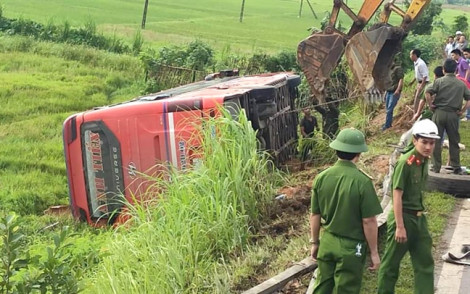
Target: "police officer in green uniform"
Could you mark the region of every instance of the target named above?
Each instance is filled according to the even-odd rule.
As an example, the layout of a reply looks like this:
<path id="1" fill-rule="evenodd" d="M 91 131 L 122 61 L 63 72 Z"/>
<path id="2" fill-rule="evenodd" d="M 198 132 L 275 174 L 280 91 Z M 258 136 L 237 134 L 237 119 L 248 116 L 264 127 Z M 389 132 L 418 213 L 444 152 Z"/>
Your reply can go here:
<path id="1" fill-rule="evenodd" d="M 402 155 L 396 164 L 392 178 L 393 211 L 389 214 L 387 222 L 387 243 L 379 274 L 378 293 L 382 294 L 395 293 L 395 285 L 398 278 L 400 263 L 406 252 L 410 253 L 414 271 L 415 287 L 414 294 L 434 294 L 434 263 L 432 253 L 432 240 L 428 230 L 426 218 L 423 213 L 423 191 L 428 177 L 428 160 L 433 151 L 436 144 L 440 138 L 438 134 L 438 129 L 435 123 L 428 119 L 416 122 L 412 129 L 414 147 Z"/>
<path id="2" fill-rule="evenodd" d="M 311 255 L 318 263 L 318 271 L 313 293 L 320 294 L 339 293 L 343 294 L 360 292 L 367 245 L 369 246 L 372 263 L 370 269 L 374 270 L 378 269 L 380 262 L 377 247 L 377 237 L 378 233 L 376 215 L 380 214 L 382 210 L 371 179 L 357 168 L 355 164 L 358 160 L 361 153 L 368 150 L 364 136 L 358 129 L 343 129 L 329 146 L 336 150 L 339 160 L 331 167 L 321 173 L 315 178 L 312 190 L 310 223 L 312 248 Z M 320 226 L 324 228 L 321 238 L 319 238 Z"/>
<path id="3" fill-rule="evenodd" d="M 433 113 L 432 121 L 437 125 L 440 137 L 446 132 L 449 139 L 449 148 L 450 162 L 455 174 L 461 174 L 462 170 L 460 164 L 460 152 L 458 143 L 460 142 L 459 125 L 460 115 L 462 115 L 470 105 L 470 91 L 462 81 L 459 81 L 455 75 L 457 65 L 455 61 L 451 59 L 447 59 L 444 63 L 443 67 L 445 76 L 434 81 L 433 85 L 426 89 L 426 98 Z M 437 144 L 434 150 L 433 157 L 433 171 L 439 174 L 442 164 L 441 153 L 442 149 L 440 144 Z M 465 100 L 465 104 L 461 103 Z M 435 95 L 434 99 L 431 98 Z"/>
<path id="4" fill-rule="evenodd" d="M 432 120 L 433 113 L 426 104 L 426 97 L 422 96 L 420 101 L 419 104 L 417 112 L 413 115 L 412 121 L 416 121 L 419 117 L 420 120 L 424 119 L 428 119 Z M 434 81 L 444 76 L 443 66 L 436 66 L 434 70 Z M 432 83 L 426 87 L 426 89 L 431 88 L 433 87 L 433 83 Z"/>

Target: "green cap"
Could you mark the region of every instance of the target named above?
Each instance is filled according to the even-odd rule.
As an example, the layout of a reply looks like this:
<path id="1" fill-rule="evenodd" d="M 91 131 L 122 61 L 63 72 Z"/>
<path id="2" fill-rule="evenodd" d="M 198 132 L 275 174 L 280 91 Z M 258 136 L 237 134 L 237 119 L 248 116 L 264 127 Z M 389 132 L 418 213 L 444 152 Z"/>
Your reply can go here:
<path id="1" fill-rule="evenodd" d="M 358 130 L 353 128 L 345 129 L 340 131 L 340 132 L 334 141 L 330 143 L 330 147 L 338 151 L 346 152 L 351 153 L 359 153 L 369 151 L 365 141 L 365 138 L 362 132 Z"/>

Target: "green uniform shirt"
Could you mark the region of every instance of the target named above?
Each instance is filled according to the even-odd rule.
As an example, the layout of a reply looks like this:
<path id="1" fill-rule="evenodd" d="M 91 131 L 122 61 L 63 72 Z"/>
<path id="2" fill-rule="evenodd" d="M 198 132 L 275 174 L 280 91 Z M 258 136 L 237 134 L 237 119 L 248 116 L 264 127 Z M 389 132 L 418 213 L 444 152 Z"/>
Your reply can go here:
<path id="1" fill-rule="evenodd" d="M 432 120 L 433 112 L 430 110 L 426 100 L 425 95 L 422 95 L 420 99 L 425 101 L 425 105 L 421 113 L 421 117 L 420 120 L 427 119 L 428 119 Z M 427 92 L 428 89 L 432 89 L 433 85 L 433 83 L 431 83 L 425 88 L 425 92 Z"/>
<path id="2" fill-rule="evenodd" d="M 391 83 L 387 89 L 387 91 L 391 92 L 395 92 L 397 90 L 400 79 L 403 79 L 404 77 L 403 69 L 399 66 L 394 66 L 391 71 Z"/>
<path id="3" fill-rule="evenodd" d="M 353 162 L 345 160 L 338 160 L 335 165 L 320 173 L 316 178 L 312 189 L 311 208 L 312 214 L 320 214 L 324 221 L 323 226 L 325 230 L 335 235 L 361 241 L 365 240 L 362 223 L 362 219 L 371 217 L 380 214 L 382 210 L 372 182 L 368 177 L 359 170 Z"/>
<path id="4" fill-rule="evenodd" d="M 418 154 L 415 148 L 413 148 L 400 157 L 394 169 L 394 172 L 392 178 L 392 191 L 398 189 L 403 191 L 402 202 L 403 208 L 414 210 L 424 210 L 422 192 L 426 184 L 428 173 L 428 159 L 419 159 Z"/>
<path id="5" fill-rule="evenodd" d="M 426 88 L 426 92 L 432 95 L 436 95 L 433 103 L 436 107 L 438 109 L 451 112 L 455 112 L 461 109 L 463 100 L 470 100 L 470 90 L 466 87 L 465 83 L 461 81 L 456 78 L 455 74 L 446 74 L 445 76 L 435 80 L 433 83 Z"/>

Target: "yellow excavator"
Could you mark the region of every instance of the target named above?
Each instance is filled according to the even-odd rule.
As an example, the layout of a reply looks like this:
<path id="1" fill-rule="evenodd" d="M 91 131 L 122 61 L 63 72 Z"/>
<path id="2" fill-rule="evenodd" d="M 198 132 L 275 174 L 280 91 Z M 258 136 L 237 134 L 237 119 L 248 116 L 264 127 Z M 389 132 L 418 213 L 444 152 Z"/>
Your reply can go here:
<path id="1" fill-rule="evenodd" d="M 307 38 L 299 43 L 297 54 L 298 61 L 308 81 L 313 99 L 315 104 L 325 103 L 325 89 L 331 74 L 339 62 L 344 53 L 352 72 L 368 100 L 375 101 L 381 97 L 381 93 L 385 91 L 390 78 L 390 67 L 395 55 L 400 49 L 403 40 L 412 26 L 431 0 L 412 0 L 406 12 L 395 5 L 395 0 L 385 4 L 380 16 L 380 21 L 370 27 L 369 31 L 363 31 L 367 24 L 385 0 L 365 0 L 357 15 L 341 0 L 334 0 L 332 12 L 328 24 L 322 32 L 315 32 Z M 352 19 L 353 23 L 348 33 L 344 33 L 336 28 L 338 16 L 341 9 Z M 403 18 L 400 26 L 393 26 L 388 23 L 392 11 Z"/>

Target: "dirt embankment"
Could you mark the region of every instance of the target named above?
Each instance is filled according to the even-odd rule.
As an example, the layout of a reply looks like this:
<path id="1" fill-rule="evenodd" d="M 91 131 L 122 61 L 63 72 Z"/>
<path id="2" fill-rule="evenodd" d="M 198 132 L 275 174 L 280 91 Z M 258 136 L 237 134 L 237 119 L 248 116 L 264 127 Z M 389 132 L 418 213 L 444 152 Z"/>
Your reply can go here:
<path id="1" fill-rule="evenodd" d="M 457 5 L 447 4 L 443 4 L 442 7 L 444 9 L 449 9 L 458 10 L 466 12 L 470 12 L 470 6 L 466 5 Z"/>

